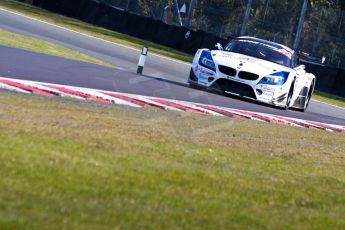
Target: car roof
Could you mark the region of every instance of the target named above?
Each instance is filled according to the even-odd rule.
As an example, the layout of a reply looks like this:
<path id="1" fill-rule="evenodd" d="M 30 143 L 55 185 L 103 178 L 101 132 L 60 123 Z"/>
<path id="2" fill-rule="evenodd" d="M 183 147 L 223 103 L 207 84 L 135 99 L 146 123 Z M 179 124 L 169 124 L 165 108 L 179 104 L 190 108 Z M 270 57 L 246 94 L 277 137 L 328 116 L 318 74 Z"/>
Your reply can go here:
<path id="1" fill-rule="evenodd" d="M 284 49 L 292 53 L 292 55 L 295 51 L 288 47 L 278 43 L 273 42 L 258 38 L 247 36 L 242 36 L 234 38 L 237 39 L 244 39 L 252 41 L 254 41 L 269 45 L 275 47 L 279 49 Z"/>

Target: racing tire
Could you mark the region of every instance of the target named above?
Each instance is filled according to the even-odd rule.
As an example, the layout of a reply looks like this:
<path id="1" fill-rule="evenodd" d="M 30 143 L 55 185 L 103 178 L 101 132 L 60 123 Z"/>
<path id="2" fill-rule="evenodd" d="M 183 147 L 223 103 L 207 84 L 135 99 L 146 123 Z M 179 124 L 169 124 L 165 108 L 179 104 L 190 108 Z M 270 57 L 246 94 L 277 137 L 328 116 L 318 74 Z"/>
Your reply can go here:
<path id="1" fill-rule="evenodd" d="M 289 92 L 289 93 L 286 100 L 286 104 L 283 108 L 286 110 L 290 109 L 289 108 L 289 107 L 293 93 L 294 89 L 295 80 L 294 80 L 291 85 Z"/>
<path id="2" fill-rule="evenodd" d="M 307 96 L 305 104 L 303 109 L 301 109 L 302 112 L 306 112 L 307 109 L 309 105 L 310 100 L 314 91 L 314 89 L 315 85 L 314 80 L 313 80 L 310 86 Z"/>
<path id="3" fill-rule="evenodd" d="M 188 81 L 187 81 L 190 87 L 194 89 L 199 89 L 201 88 L 196 81 L 197 81 L 197 80 L 193 72 L 193 70 L 191 67 L 190 73 L 188 79 Z"/>

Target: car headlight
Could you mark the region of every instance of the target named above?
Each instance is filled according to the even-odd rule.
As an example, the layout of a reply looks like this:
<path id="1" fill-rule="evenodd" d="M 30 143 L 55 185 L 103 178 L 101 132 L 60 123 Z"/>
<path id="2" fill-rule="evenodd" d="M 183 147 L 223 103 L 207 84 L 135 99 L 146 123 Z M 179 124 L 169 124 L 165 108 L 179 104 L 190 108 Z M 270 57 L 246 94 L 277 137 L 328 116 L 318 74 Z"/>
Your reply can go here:
<path id="1" fill-rule="evenodd" d="M 277 85 L 281 84 L 284 80 L 284 78 L 283 77 L 267 76 L 263 78 L 262 79 L 260 82 L 261 83 L 272 84 Z"/>
<path id="2" fill-rule="evenodd" d="M 282 85 L 287 81 L 289 73 L 290 72 L 278 72 L 264 77 L 260 80 L 259 84 L 279 85 Z"/>
<path id="3" fill-rule="evenodd" d="M 213 71 L 216 72 L 216 66 L 212 58 L 210 51 L 206 51 L 204 50 L 201 54 L 199 60 L 199 65 L 200 65 Z"/>

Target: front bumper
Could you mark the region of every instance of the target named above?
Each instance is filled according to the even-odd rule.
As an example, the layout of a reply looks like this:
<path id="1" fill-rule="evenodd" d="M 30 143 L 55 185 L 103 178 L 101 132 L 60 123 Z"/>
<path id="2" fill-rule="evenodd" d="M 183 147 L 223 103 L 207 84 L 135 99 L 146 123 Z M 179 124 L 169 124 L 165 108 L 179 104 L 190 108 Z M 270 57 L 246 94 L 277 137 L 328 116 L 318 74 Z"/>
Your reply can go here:
<path id="1" fill-rule="evenodd" d="M 200 66 L 196 74 L 192 67 L 189 78 L 189 83 L 196 84 L 202 86 L 206 88 L 216 89 L 217 91 L 221 91 L 229 94 L 247 98 L 273 105 L 281 107 L 284 107 L 286 103 L 287 94 L 282 86 L 266 85 L 262 84 L 258 84 L 258 80 L 254 81 L 237 80 L 233 78 L 225 77 L 220 74 L 206 72 L 204 71 L 200 71 Z"/>
<path id="2" fill-rule="evenodd" d="M 256 95 L 253 89 L 250 85 L 243 83 L 226 79 L 222 78 L 219 78 L 212 83 L 210 87 L 218 89 L 226 93 L 235 94 L 243 97 L 247 97 L 253 99 L 257 99 Z"/>

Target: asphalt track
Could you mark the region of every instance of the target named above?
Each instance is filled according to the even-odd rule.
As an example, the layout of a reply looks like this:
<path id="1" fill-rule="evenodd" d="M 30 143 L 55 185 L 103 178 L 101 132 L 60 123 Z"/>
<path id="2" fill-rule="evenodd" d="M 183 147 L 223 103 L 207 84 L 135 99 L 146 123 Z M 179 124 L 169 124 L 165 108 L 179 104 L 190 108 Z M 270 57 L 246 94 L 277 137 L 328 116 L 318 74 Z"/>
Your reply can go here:
<path id="1" fill-rule="evenodd" d="M 56 43 L 71 49 L 79 51 L 113 64 L 118 68 L 109 68 L 82 62 L 75 61 L 3 46 L 0 46 L 0 76 L 20 79 L 37 81 L 114 91 L 167 98 L 216 105 L 239 109 L 272 114 L 341 125 L 345 125 L 345 110 L 312 100 L 306 113 L 291 110 L 287 111 L 256 103 L 236 98 L 226 97 L 212 93 L 193 89 L 187 86 L 186 81 L 190 67 L 189 65 L 154 55 L 149 55 L 143 76 L 135 73 L 138 58 L 140 51 L 80 34 L 21 16 L 0 10 L 0 28 L 16 33 L 34 37 Z"/>

